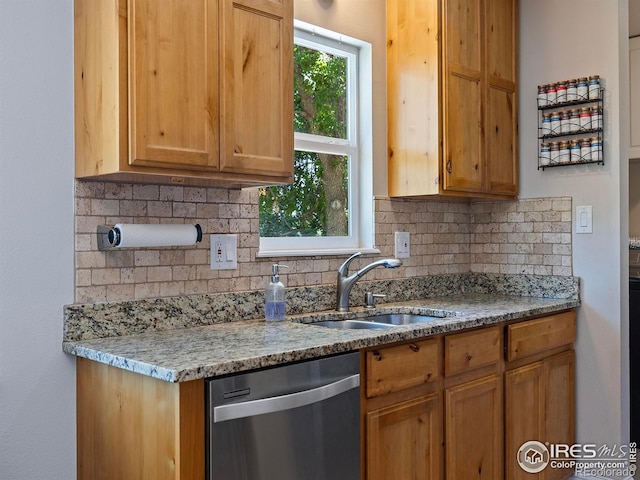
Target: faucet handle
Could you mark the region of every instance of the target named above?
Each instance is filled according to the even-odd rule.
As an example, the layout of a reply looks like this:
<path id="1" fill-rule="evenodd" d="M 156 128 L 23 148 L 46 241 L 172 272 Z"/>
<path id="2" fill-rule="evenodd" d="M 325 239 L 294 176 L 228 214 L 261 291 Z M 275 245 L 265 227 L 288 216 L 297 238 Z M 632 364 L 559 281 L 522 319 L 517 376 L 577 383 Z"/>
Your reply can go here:
<path id="1" fill-rule="evenodd" d="M 375 298 L 384 298 L 387 296 L 384 294 L 375 294 L 371 292 L 366 292 L 365 295 L 365 308 L 375 308 Z"/>
<path id="2" fill-rule="evenodd" d="M 351 261 L 358 257 L 362 256 L 362 252 L 356 252 L 343 262 L 339 268 L 338 269 L 338 274 L 344 276 L 348 274 L 349 265 Z"/>

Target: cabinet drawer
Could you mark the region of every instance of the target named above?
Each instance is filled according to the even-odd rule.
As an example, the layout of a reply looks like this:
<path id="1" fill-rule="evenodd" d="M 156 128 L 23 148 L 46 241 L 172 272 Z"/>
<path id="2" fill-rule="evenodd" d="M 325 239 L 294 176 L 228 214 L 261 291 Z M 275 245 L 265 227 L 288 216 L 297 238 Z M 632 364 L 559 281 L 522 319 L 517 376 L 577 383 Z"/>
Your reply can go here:
<path id="1" fill-rule="evenodd" d="M 382 348 L 366 352 L 366 397 L 373 397 L 420 385 L 435 380 L 438 376 L 438 339 L 429 339 L 396 346 Z"/>
<path id="2" fill-rule="evenodd" d="M 501 332 L 499 327 L 491 327 L 476 331 L 451 335 L 445 337 L 445 376 L 450 376 L 469 371 L 478 368 L 496 363 L 501 359 Z"/>
<path id="3" fill-rule="evenodd" d="M 573 343 L 576 338 L 576 315 L 575 311 L 571 311 L 549 316 L 535 320 L 527 321 L 507 326 L 507 360 L 511 361 L 550 349 L 556 347 Z"/>

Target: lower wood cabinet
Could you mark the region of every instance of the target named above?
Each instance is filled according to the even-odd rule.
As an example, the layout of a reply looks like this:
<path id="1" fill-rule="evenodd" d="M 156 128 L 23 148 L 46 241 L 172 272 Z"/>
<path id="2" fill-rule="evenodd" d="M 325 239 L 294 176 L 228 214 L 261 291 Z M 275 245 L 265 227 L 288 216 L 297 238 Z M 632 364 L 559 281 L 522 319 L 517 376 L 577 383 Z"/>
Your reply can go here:
<path id="1" fill-rule="evenodd" d="M 445 389 L 445 452 L 446 460 L 445 467 L 447 480 L 474 479 L 499 480 L 503 478 L 502 447 L 503 442 L 502 407 L 502 383 L 499 375 L 493 375 Z"/>
<path id="2" fill-rule="evenodd" d="M 572 475 L 569 470 L 547 468 L 538 474 L 527 474 L 517 463 L 518 449 L 527 441 L 574 444 L 575 438 L 575 357 L 573 346 L 576 336 L 576 313 L 571 311 L 538 318 L 493 326 L 363 351 L 362 395 L 364 434 L 364 479 L 369 480 L 528 480 L 532 478 L 543 480 L 562 480 Z"/>
<path id="3" fill-rule="evenodd" d="M 441 462 L 442 450 L 442 419 L 441 396 L 437 392 L 374 410 L 366 413 L 366 456 L 367 460 L 366 471 L 368 480 L 401 480 L 405 479 L 438 480 L 442 478 Z"/>
<path id="4" fill-rule="evenodd" d="M 573 444 L 575 439 L 575 355 L 572 349 L 505 372 L 505 390 L 506 462 L 507 480 L 526 480 L 531 478 L 531 474 L 524 472 L 517 463 L 517 452 L 523 443 L 534 440 L 542 442 Z M 555 469 L 547 468 L 535 477 L 544 480 L 556 480 L 568 478 L 572 472 L 568 469 Z"/>
<path id="5" fill-rule="evenodd" d="M 501 367 L 502 363 L 502 330 L 498 325 L 444 336 L 445 382 L 444 386 L 445 412 L 445 479 L 450 480 L 464 479 L 491 480 L 501 480 L 503 476 L 503 420 Z"/>
<path id="6" fill-rule="evenodd" d="M 142 479 L 165 480 L 202 480 L 205 475 L 205 429 L 204 380 L 175 383 L 167 382 L 82 358 L 76 359 L 77 390 L 77 480 L 127 480 Z"/>

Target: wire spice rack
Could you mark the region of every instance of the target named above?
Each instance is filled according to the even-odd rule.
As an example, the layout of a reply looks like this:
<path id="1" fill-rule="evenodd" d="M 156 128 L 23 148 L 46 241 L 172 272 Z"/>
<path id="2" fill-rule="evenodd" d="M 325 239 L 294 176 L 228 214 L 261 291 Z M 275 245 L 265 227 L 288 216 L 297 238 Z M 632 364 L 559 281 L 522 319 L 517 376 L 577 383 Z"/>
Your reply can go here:
<path id="1" fill-rule="evenodd" d="M 589 98 L 589 96 L 577 96 L 577 100 L 558 102 L 547 104 L 547 100 L 538 99 L 538 170 L 544 170 L 548 168 L 584 164 L 597 164 L 604 165 L 604 151 L 603 147 L 604 129 L 604 115 L 603 102 L 605 91 L 604 87 L 598 87 L 598 98 Z"/>

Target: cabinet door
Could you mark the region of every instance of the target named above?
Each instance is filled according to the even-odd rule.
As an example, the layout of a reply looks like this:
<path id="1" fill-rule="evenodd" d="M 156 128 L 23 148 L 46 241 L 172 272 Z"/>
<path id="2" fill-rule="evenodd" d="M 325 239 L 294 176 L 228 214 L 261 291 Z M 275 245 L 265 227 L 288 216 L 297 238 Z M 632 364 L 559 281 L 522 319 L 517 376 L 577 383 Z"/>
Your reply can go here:
<path id="1" fill-rule="evenodd" d="M 185 169 L 190 170 L 218 170 L 218 17 L 216 0 L 176 0 L 160 2 L 153 0 L 130 0 L 128 9 L 129 27 L 130 149 L 129 164 L 136 166 Z"/>
<path id="2" fill-rule="evenodd" d="M 293 2 L 289 0 L 220 0 L 222 38 L 221 83 L 221 115 L 222 129 L 220 167 L 223 172 L 263 175 L 275 177 L 292 178 L 293 168 Z"/>
<path id="3" fill-rule="evenodd" d="M 518 451 L 522 444 L 528 441 L 546 441 L 544 434 L 545 425 L 544 408 L 545 410 L 544 367 L 543 362 L 536 362 L 505 373 L 505 454 L 506 476 L 507 480 L 528 480 L 532 475 L 524 471 L 519 465 L 517 459 Z"/>
<path id="4" fill-rule="evenodd" d="M 545 443 L 573 444 L 575 440 L 575 395 L 574 390 L 575 374 L 574 369 L 575 353 L 571 350 L 510 371 L 505 374 L 505 386 L 506 458 L 507 480 L 528 479 L 532 475 L 522 471 L 517 462 L 517 451 L 524 442 L 533 440 Z M 535 477 L 547 480 L 559 480 L 567 478 L 571 473 L 571 469 L 560 469 L 547 467 Z"/>
<path id="5" fill-rule="evenodd" d="M 492 193 L 515 195 L 517 191 L 517 147 L 518 143 L 516 86 L 517 76 L 517 3 L 513 0 L 485 0 L 486 22 L 486 70 L 487 98 L 485 135 L 487 166 L 487 189 Z"/>
<path id="6" fill-rule="evenodd" d="M 431 194 L 439 192 L 440 142 L 439 111 L 440 98 L 439 63 L 439 21 L 437 0 L 386 0 L 387 40 L 387 113 L 388 135 L 388 186 L 390 196 Z"/>
<path id="7" fill-rule="evenodd" d="M 493 375 L 449 388 L 445 390 L 445 424 L 446 480 L 470 479 L 481 480 L 499 480 L 503 478 L 502 450 L 503 446 L 503 419 L 501 375 Z"/>
<path id="8" fill-rule="evenodd" d="M 545 441 L 556 443 L 573 444 L 575 440 L 575 352 L 571 350 L 544 360 L 545 388 Z M 569 469 L 547 469 L 545 471 L 545 480 L 558 480 L 566 478 L 571 473 Z"/>
<path id="9" fill-rule="evenodd" d="M 420 397 L 366 413 L 366 470 L 366 479 L 371 480 L 412 480 L 416 479 L 427 480 L 441 480 L 442 436 L 442 419 L 441 398 L 438 392 L 430 395 Z"/>
<path id="10" fill-rule="evenodd" d="M 483 150 L 483 92 L 484 88 L 483 71 L 483 33 L 481 21 L 481 2 L 469 2 L 465 0 L 444 0 L 443 33 L 444 44 L 443 57 L 444 84 L 443 121 L 443 136 L 444 150 L 443 161 L 444 191 L 481 191 L 483 187 L 483 172 L 485 168 Z"/>

